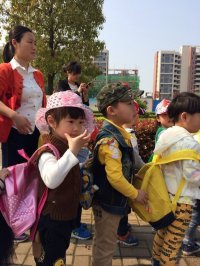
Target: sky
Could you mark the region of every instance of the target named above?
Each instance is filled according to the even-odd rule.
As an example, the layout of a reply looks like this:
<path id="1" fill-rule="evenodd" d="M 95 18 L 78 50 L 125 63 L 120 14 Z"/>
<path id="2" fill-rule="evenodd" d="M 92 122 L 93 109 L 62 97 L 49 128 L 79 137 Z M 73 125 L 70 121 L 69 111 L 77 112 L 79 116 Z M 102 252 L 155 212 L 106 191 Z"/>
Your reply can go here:
<path id="1" fill-rule="evenodd" d="M 139 69 L 140 82 L 140 89 L 147 91 L 152 91 L 153 83 L 154 56 L 157 50 L 179 50 L 180 46 L 185 45 L 200 45 L 200 0 L 115 0 L 105 0 L 103 10 L 106 20 L 104 27 L 100 34 L 99 38 L 106 43 L 106 47 L 109 51 L 109 68 L 135 68 Z"/>

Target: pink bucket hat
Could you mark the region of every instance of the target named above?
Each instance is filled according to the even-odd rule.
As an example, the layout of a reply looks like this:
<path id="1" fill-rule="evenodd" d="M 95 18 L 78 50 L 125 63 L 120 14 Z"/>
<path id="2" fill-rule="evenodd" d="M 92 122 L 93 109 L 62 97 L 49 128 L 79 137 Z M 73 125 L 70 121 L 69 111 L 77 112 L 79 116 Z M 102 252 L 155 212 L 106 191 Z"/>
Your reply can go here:
<path id="1" fill-rule="evenodd" d="M 168 113 L 167 112 L 168 107 L 171 102 L 169 100 L 165 99 L 163 99 L 156 107 L 155 111 L 156 115 L 164 114 Z"/>
<path id="2" fill-rule="evenodd" d="M 49 132 L 49 127 L 45 118 L 45 116 L 46 112 L 52 109 L 62 107 L 76 107 L 81 109 L 85 112 L 85 116 L 86 118 L 84 127 L 89 131 L 87 132 L 92 133 L 94 129 L 95 125 L 94 124 L 94 117 L 93 113 L 88 107 L 83 104 L 81 98 L 75 93 L 71 91 L 61 91 L 63 92 L 58 92 L 51 95 L 48 99 L 46 108 L 40 108 L 37 113 L 36 116 L 35 123 L 40 132 Z"/>

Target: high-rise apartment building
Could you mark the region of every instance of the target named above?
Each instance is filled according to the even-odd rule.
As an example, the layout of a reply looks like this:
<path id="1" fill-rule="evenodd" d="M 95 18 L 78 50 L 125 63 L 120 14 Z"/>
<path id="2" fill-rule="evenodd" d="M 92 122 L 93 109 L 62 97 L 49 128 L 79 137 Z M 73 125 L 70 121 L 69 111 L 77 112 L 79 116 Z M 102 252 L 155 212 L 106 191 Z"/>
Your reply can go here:
<path id="1" fill-rule="evenodd" d="M 100 72 L 101 70 L 103 75 L 108 75 L 109 63 L 109 50 L 105 49 L 101 52 L 100 53 L 96 58 L 95 57 L 93 62 L 98 68 L 99 66 Z"/>
<path id="2" fill-rule="evenodd" d="M 154 65 L 154 71 L 153 94 L 153 99 L 162 99 L 164 98 L 171 99 L 177 95 L 177 93 L 186 91 L 195 92 L 195 93 L 200 92 L 200 46 L 182 46 L 179 51 L 160 51 L 155 54 Z"/>

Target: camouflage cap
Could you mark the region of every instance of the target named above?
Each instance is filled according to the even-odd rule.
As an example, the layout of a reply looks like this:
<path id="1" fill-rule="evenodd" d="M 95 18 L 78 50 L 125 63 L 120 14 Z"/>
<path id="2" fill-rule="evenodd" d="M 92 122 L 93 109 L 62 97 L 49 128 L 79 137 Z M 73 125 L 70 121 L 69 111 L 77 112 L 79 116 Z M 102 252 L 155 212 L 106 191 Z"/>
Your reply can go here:
<path id="1" fill-rule="evenodd" d="M 110 83 L 112 84 L 105 85 L 100 91 L 97 95 L 96 100 L 97 98 L 97 105 L 98 109 L 100 112 L 110 105 L 115 102 L 125 102 L 130 101 L 133 99 L 133 95 L 131 90 L 125 86 L 124 86 L 120 83 Z"/>

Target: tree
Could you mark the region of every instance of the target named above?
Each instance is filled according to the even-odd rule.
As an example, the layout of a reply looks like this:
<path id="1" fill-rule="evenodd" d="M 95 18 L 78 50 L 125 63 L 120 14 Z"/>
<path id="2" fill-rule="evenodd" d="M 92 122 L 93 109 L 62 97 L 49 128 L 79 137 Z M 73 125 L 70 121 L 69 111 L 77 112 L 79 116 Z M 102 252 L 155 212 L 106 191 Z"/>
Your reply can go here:
<path id="1" fill-rule="evenodd" d="M 85 68 L 86 70 L 89 65 L 91 67 L 92 58 L 98 54 L 103 49 L 104 43 L 97 38 L 105 20 L 102 12 L 103 0 L 35 0 L 10 0 L 12 1 L 2 0 L 0 6 L 0 19 L 1 25 L 4 25 L 4 29 L 8 30 L 14 25 L 20 24 L 31 28 L 36 33 L 38 56 L 35 64 L 44 72 L 48 86 L 48 92 L 52 93 L 54 79 L 58 79 L 60 77 L 62 70 L 62 65 L 71 60 L 79 60 Z"/>

